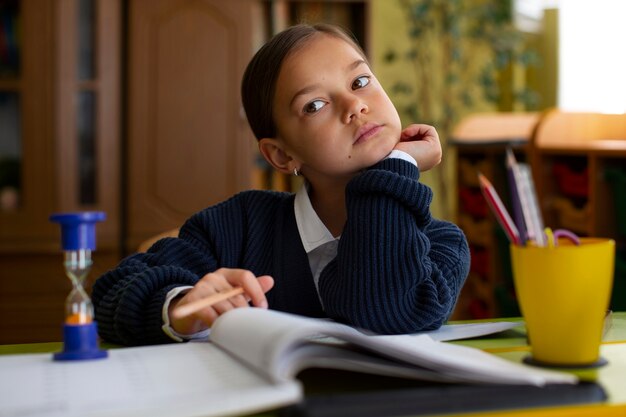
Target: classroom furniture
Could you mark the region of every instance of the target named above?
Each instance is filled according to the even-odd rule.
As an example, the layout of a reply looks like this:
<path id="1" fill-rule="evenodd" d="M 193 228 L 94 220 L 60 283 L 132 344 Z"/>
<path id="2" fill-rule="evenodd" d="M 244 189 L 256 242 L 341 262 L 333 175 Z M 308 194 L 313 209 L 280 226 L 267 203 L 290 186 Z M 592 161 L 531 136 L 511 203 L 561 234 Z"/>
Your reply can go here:
<path id="1" fill-rule="evenodd" d="M 287 189 L 272 179 L 266 166 L 253 167 L 256 142 L 252 137 L 241 109 L 239 87 L 242 71 L 256 49 L 273 33 L 301 19 L 313 22 L 321 20 L 337 23 L 354 30 L 358 39 L 368 45 L 370 0 L 339 1 L 187 0 L 63 0 L 42 2 L 18 1 L 4 2 L 0 10 L 0 38 L 8 43 L 0 56 L 0 117 L 2 128 L 0 143 L 0 343 L 59 340 L 64 300 L 70 288 L 62 268 L 58 229 L 47 220 L 51 213 L 92 210 L 105 211 L 108 219 L 97 227 L 98 245 L 93 257 L 95 263 L 86 286 L 153 235 L 179 227 L 192 213 L 242 190 L 254 187 Z"/>
<path id="2" fill-rule="evenodd" d="M 555 229 L 566 228 L 582 236 L 606 237 L 616 240 L 616 260 L 613 290 L 610 308 L 617 310 L 626 310 L 626 189 L 626 114 L 608 114 L 565 112 L 554 109 L 545 113 L 537 127 L 529 148 L 529 155 L 545 224 Z"/>
<path id="3" fill-rule="evenodd" d="M 626 312 L 613 313 L 602 344 L 601 351 L 602 356 L 608 360 L 608 364 L 599 368 L 583 370 L 569 370 L 584 380 L 593 381 L 601 385 L 606 392 L 608 397 L 606 402 L 598 404 L 557 406 L 514 409 L 503 409 L 495 411 L 498 416 L 517 417 L 594 417 L 599 415 L 607 417 L 614 417 L 626 415 L 626 386 L 623 382 L 623 378 L 626 373 Z M 482 349 L 511 361 L 520 362 L 528 353 L 529 349 L 523 326 L 499 334 L 468 340 L 452 342 Z M 61 347 L 61 343 L 37 343 L 35 344 L 0 345 L 0 354 L 44 353 L 58 351 Z M 469 411 L 465 413 L 454 413 L 455 416 L 471 416 L 475 417 L 495 415 L 494 410 L 482 412 Z M 323 377 L 325 371 L 320 371 L 319 379 L 315 378 L 304 379 L 308 382 L 334 386 L 333 382 Z M 365 386 L 358 374 L 353 374 L 354 384 L 360 386 Z M 278 412 L 263 413 L 264 416 L 282 415 Z M 315 387 L 305 387 L 305 392 L 315 392 Z M 346 390 L 339 386 L 337 390 Z M 420 412 L 417 408 L 416 414 Z"/>
<path id="4" fill-rule="evenodd" d="M 354 31 L 358 39 L 367 45 L 369 1 L 317 1 L 205 0 L 193 2 L 186 0 L 135 0 L 128 3 L 128 85 L 126 179 L 127 194 L 125 228 L 122 238 L 127 250 L 134 250 L 141 242 L 158 233 L 178 227 L 194 212 L 221 201 L 244 189 L 261 188 L 289 190 L 289 177 L 275 175 L 258 153 L 256 141 L 249 128 L 240 101 L 240 85 L 245 67 L 255 51 L 273 34 L 301 20 L 311 23 L 322 20 L 339 24 Z"/>
<path id="5" fill-rule="evenodd" d="M 618 228 L 625 219 L 614 208 L 626 190 L 620 190 L 618 183 L 607 182 L 607 172 L 613 172 L 619 177 L 618 172 L 626 166 L 626 115 L 597 114 L 593 113 L 572 113 L 553 110 L 546 113 L 537 127 L 530 149 L 531 163 L 534 169 L 535 185 L 540 196 L 545 222 L 555 228 L 564 227 L 586 236 L 598 236 L 618 238 L 624 237 Z"/>
<path id="6" fill-rule="evenodd" d="M 14 341 L 61 340 L 60 324 L 64 316 L 64 301 L 71 288 L 64 272 L 58 227 L 47 220 L 52 213 L 82 210 L 99 210 L 107 213 L 107 220 L 98 226 L 98 246 L 92 276 L 102 273 L 120 258 L 121 149 L 120 108 L 122 10 L 120 0 L 96 1 L 59 0 L 42 2 L 24 1 L 2 2 L 0 9 L 0 37 L 2 45 L 0 63 L 0 343 Z"/>
<path id="7" fill-rule="evenodd" d="M 487 208 L 477 185 L 476 172 L 480 171 L 492 181 L 507 207 L 511 210 L 504 154 L 505 147 L 511 147 L 519 160 L 530 164 L 545 225 L 554 229 L 566 228 L 582 236 L 614 238 L 617 244 L 614 287 L 610 308 L 622 311 L 626 306 L 626 115 L 566 112 L 551 109 L 542 113 L 477 114 L 462 121 L 454 132 L 452 143 L 457 151 L 458 163 L 458 193 L 457 220 L 468 236 L 473 256 L 471 272 L 454 317 L 460 318 L 505 316 L 515 314 L 517 307 L 511 279 L 508 243 L 502 231 Z"/>
<path id="8" fill-rule="evenodd" d="M 520 161 L 526 160 L 526 148 L 541 115 L 537 113 L 500 113 L 496 112 L 471 115 L 462 120 L 455 129 L 449 143 L 456 152 L 457 168 L 457 198 L 456 221 L 465 233 L 469 243 L 472 258 L 470 272 L 459 298 L 453 317 L 460 319 L 519 315 L 519 310 L 515 299 L 510 269 L 510 260 L 508 254 L 508 241 L 494 218 L 480 189 L 477 173 L 480 172 L 491 181 L 506 205 L 508 204 L 506 191 L 508 187 L 504 157 L 506 148 L 511 147 Z"/>

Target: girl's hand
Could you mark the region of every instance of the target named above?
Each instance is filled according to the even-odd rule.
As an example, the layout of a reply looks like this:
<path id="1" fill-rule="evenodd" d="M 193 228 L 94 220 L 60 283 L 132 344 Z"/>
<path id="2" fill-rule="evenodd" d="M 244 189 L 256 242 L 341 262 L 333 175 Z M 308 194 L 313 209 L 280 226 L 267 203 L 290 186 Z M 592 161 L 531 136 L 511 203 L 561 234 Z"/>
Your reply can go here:
<path id="1" fill-rule="evenodd" d="M 267 276 L 256 277 L 253 273 L 247 270 L 237 269 L 221 268 L 202 277 L 191 290 L 179 298 L 175 298 L 170 304 L 168 312 L 171 326 L 176 332 L 187 335 L 196 333 L 211 326 L 220 315 L 235 308 L 248 307 L 250 300 L 255 307 L 267 308 L 268 304 L 265 295 L 274 285 L 273 277 Z M 235 287 L 240 287 L 244 289 L 244 294 L 234 296 L 226 300 L 214 304 L 186 317 L 180 318 L 173 317 L 172 312 L 176 307 L 207 297 L 219 292 L 228 291 Z"/>
<path id="2" fill-rule="evenodd" d="M 423 124 L 412 124 L 404 129 L 401 133 L 400 142 L 393 148 L 405 152 L 412 156 L 416 161 L 421 172 L 427 171 L 440 163 L 442 156 L 442 150 L 438 134 L 435 128 L 431 126 Z"/>

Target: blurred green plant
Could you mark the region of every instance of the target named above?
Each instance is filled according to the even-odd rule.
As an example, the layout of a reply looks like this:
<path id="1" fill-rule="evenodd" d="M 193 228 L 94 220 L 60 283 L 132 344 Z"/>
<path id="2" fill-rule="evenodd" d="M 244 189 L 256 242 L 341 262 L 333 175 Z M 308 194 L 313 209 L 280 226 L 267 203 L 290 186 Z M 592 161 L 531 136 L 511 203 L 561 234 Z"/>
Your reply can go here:
<path id="1" fill-rule="evenodd" d="M 410 65 L 412 71 L 391 85 L 389 92 L 403 119 L 408 122 L 417 122 L 430 124 L 436 127 L 440 135 L 445 152 L 453 127 L 467 114 L 483 111 L 501 111 L 534 110 L 539 107 L 539 95 L 528 86 L 523 75 L 526 69 L 539 63 L 538 54 L 530 47 L 525 34 L 514 27 L 512 16 L 512 0 L 398 0 L 406 19 L 409 43 L 408 49 L 401 50 L 393 47 L 386 51 L 383 60 L 384 65 Z M 441 196 L 447 200 L 446 169 L 439 169 L 436 173 Z M 449 208 L 445 200 L 442 207 Z"/>

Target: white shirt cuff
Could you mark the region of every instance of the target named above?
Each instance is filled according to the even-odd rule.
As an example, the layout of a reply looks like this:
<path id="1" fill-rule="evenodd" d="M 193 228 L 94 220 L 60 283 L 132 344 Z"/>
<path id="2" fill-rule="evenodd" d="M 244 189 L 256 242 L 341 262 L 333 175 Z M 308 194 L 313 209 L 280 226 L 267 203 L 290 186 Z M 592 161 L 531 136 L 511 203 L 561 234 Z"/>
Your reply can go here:
<path id="1" fill-rule="evenodd" d="M 172 300 L 179 295 L 187 292 L 194 287 L 190 286 L 180 286 L 169 291 L 165 300 L 162 311 L 162 318 L 163 322 L 162 329 L 167 336 L 178 342 L 203 339 L 207 340 L 210 333 L 210 328 L 190 335 L 184 335 L 177 332 L 171 327 L 168 311 L 169 310 L 169 306 Z"/>
<path id="2" fill-rule="evenodd" d="M 411 163 L 417 167 L 418 165 L 416 161 L 412 156 L 405 152 L 400 150 L 395 149 L 390 152 L 390 153 L 385 159 L 389 158 L 393 158 L 402 159 L 406 161 Z"/>

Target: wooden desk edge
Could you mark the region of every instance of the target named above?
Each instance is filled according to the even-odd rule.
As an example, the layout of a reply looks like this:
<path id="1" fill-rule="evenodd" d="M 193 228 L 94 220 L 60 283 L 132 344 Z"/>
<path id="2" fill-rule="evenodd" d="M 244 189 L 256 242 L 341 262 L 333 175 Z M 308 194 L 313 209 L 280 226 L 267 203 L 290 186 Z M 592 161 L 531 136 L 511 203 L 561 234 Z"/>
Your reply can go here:
<path id="1" fill-rule="evenodd" d="M 529 408 L 513 410 L 498 410 L 483 412 L 474 412 L 458 414 L 446 414 L 441 417 L 490 417 L 494 416 L 503 417 L 595 417 L 599 416 L 606 417 L 622 417 L 626 416 L 626 404 L 620 404 L 602 403 L 600 404 L 582 405 L 560 406 L 536 408 Z"/>

